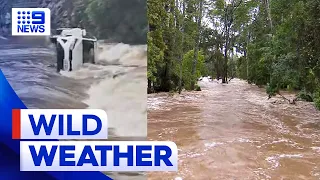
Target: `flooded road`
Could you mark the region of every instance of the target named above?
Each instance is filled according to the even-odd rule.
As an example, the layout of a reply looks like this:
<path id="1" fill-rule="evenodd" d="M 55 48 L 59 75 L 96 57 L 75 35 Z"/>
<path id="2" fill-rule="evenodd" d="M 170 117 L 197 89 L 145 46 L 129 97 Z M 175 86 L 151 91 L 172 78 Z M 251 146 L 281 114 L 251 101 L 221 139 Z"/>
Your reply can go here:
<path id="1" fill-rule="evenodd" d="M 203 180 L 214 179 L 289 179 L 320 179 L 320 112 L 315 109 L 312 104 L 305 102 L 297 102 L 297 105 L 290 105 L 277 97 L 268 100 L 265 90 L 234 78 L 230 84 L 222 85 L 215 82 L 199 82 L 202 92 L 185 92 L 181 95 L 153 94 L 148 96 L 148 136 L 150 140 L 168 140 L 176 142 L 179 149 L 179 164 L 177 173 L 150 173 L 148 179 L 199 179 Z"/>
<path id="2" fill-rule="evenodd" d="M 70 72 L 63 71 L 56 73 L 56 59 L 55 48 L 43 41 L 35 42 L 31 40 L 25 40 L 15 39 L 15 41 L 11 40 L 0 40 L 0 69 L 3 73 L 15 91 L 28 108 L 93 108 L 104 109 L 108 114 L 108 125 L 113 129 L 116 136 L 127 137 L 146 137 L 147 133 L 147 118 L 146 73 L 147 66 L 146 45 L 131 45 L 119 43 L 111 44 L 99 43 L 98 48 L 96 64 L 85 64 L 78 70 Z"/>
<path id="3" fill-rule="evenodd" d="M 64 109 L 84 108 L 103 109 L 108 113 L 109 140 L 145 140 L 147 133 L 147 92 L 146 88 L 147 84 L 146 80 L 147 62 L 147 49 L 146 45 L 131 45 L 120 43 L 111 44 L 99 43 L 99 49 L 96 55 L 97 59 L 96 64 L 84 64 L 81 69 L 70 72 L 56 72 L 56 59 L 55 48 L 40 40 L 39 41 L 22 39 L 0 39 L 0 69 L 4 74 L 12 87 L 20 98 L 28 108 L 32 108 L 49 109 L 53 108 Z M 113 173 L 107 173 L 111 177 L 118 180 L 136 180 L 147 179 L 143 173 L 135 172 L 128 173 L 123 172 L 117 172 Z"/>

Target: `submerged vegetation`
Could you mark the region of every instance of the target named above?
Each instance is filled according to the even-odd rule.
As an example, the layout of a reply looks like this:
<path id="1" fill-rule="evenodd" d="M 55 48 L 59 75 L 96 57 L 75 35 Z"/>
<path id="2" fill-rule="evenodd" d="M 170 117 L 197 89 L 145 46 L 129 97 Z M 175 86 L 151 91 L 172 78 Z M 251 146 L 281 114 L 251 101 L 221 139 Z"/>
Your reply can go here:
<path id="1" fill-rule="evenodd" d="M 279 94 L 280 90 L 300 91 L 298 98 L 314 102 L 320 110 L 320 16 L 319 12 L 320 6 L 320 0 L 294 0 L 290 1 L 282 0 L 213 0 L 147 0 L 149 28 L 148 37 L 148 92 L 169 91 L 179 91 L 183 89 L 196 90 L 196 80 L 201 76 L 208 75 L 222 79 L 222 83 L 228 83 L 230 78 L 237 77 L 260 86 L 266 86 L 266 91 L 270 97 Z"/>

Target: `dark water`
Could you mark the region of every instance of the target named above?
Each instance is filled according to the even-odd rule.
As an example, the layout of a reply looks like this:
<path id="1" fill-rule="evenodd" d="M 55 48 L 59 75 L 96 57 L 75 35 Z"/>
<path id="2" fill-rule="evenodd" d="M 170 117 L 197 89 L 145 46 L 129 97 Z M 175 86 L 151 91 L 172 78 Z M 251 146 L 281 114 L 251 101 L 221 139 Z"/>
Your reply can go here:
<path id="1" fill-rule="evenodd" d="M 84 90 L 90 87 L 89 81 L 87 84 L 80 81 L 74 81 L 73 79 L 65 77 L 58 73 L 57 74 L 55 66 L 56 58 L 54 48 L 51 48 L 44 43 L 38 43 L 29 41 L 23 42 L 15 40 L 2 41 L 0 47 L 0 67 L 11 85 L 22 100 L 26 104 L 28 108 L 82 108 L 88 106 L 80 101 L 88 97 Z"/>
<path id="2" fill-rule="evenodd" d="M 295 105 L 291 105 L 277 97 L 269 100 L 264 90 L 235 78 L 230 84 L 224 85 L 213 82 L 199 82 L 202 92 L 185 92 L 181 95 L 153 94 L 148 97 L 148 138 L 152 140 L 168 140 L 176 142 L 179 149 L 179 171 L 175 173 L 150 173 L 149 179 L 191 179 L 209 180 L 214 179 L 220 180 L 225 179 L 240 180 L 281 179 L 289 180 L 304 179 L 313 180 L 320 179 L 320 113 L 311 103 L 299 102 Z M 288 97 L 293 96 L 287 93 Z"/>
<path id="3" fill-rule="evenodd" d="M 97 64 L 85 64 L 81 69 L 71 72 L 56 73 L 56 59 L 55 48 L 42 39 L 24 39 L 18 38 L 7 40 L 0 37 L 0 67 L 11 85 L 15 91 L 28 108 L 96 108 L 105 110 L 108 114 L 111 140 L 138 140 L 145 139 L 147 130 L 147 120 L 146 71 L 146 46 L 133 46 L 125 44 L 99 44 L 99 51 L 95 53 L 98 58 Z M 114 173 L 110 175 L 116 179 L 145 179 L 144 175 L 140 173 Z"/>

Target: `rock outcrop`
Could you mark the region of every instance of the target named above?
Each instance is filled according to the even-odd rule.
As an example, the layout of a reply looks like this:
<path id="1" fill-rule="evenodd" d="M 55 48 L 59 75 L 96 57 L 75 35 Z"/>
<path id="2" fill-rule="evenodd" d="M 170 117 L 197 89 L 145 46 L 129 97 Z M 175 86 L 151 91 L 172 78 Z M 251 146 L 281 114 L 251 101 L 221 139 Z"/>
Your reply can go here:
<path id="1" fill-rule="evenodd" d="M 52 28 L 64 27 L 68 27 L 72 26 L 72 13 L 74 8 L 73 3 L 75 1 L 71 0 L 42 0 L 39 5 L 39 7 L 43 7 L 48 8 L 51 10 L 51 22 Z"/>
<path id="2" fill-rule="evenodd" d="M 120 42 L 132 44 L 146 44 L 148 25 L 147 26 L 146 0 L 31 0 L 27 1 L 23 0 L 0 0 L 0 10 L 10 12 L 12 7 L 45 7 L 51 9 L 51 26 L 53 30 L 62 27 L 76 27 L 85 28 L 90 33 L 100 39 L 106 39 L 112 42 Z M 0 17 L 2 17 L 0 11 Z"/>

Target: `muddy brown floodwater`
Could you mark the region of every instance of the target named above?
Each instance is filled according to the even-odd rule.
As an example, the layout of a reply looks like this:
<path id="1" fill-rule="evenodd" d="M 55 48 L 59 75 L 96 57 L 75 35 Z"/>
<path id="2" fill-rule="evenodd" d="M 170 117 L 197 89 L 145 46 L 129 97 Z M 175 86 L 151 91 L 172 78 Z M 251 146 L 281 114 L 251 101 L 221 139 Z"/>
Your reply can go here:
<path id="1" fill-rule="evenodd" d="M 178 172 L 170 173 L 157 172 L 148 174 L 148 179 L 199 179 L 204 180 L 219 179 L 246 179 L 250 180 L 257 179 L 286 179 L 290 180 L 299 179 L 320 179 L 320 114 L 311 103 L 299 102 L 295 106 L 287 103 L 281 103 L 281 99 L 276 97 L 268 100 L 264 90 L 235 78 L 230 84 L 222 85 L 215 82 L 198 82 L 202 88 L 202 92 L 185 92 L 181 95 L 153 94 L 148 96 L 148 136 L 150 140 L 168 140 L 173 141 L 177 144 L 179 151 L 179 157 Z"/>

